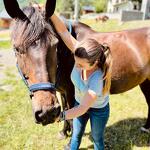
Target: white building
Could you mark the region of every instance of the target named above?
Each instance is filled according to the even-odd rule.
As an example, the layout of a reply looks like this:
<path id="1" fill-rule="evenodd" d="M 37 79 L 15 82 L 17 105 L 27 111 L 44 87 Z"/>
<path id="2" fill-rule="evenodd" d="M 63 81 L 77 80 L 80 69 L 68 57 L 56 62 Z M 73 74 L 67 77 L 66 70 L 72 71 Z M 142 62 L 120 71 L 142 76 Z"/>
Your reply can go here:
<path id="1" fill-rule="evenodd" d="M 140 4 L 137 2 L 133 2 L 129 0 L 108 0 L 107 11 L 109 13 L 121 13 L 123 10 L 128 11 L 136 10 L 140 10 Z"/>
<path id="2" fill-rule="evenodd" d="M 143 19 L 150 19 L 150 0 L 142 0 L 142 5 L 141 10 L 144 14 Z"/>

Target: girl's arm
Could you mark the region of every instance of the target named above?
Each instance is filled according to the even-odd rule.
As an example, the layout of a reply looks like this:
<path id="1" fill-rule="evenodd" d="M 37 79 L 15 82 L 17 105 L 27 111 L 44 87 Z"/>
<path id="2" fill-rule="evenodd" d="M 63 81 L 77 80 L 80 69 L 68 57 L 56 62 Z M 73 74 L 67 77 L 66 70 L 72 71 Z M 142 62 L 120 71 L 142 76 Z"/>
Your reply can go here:
<path id="1" fill-rule="evenodd" d="M 87 112 L 88 109 L 93 105 L 96 100 L 97 96 L 95 92 L 91 90 L 88 90 L 88 91 L 83 98 L 83 99 L 80 105 L 79 105 L 75 107 L 73 107 L 73 108 L 66 111 L 65 112 L 65 120 L 67 120 L 75 118 L 80 116 Z"/>
<path id="2" fill-rule="evenodd" d="M 52 22 L 57 32 L 60 36 L 68 48 L 74 53 L 76 46 L 78 42 L 68 31 L 65 25 L 61 20 L 62 19 L 60 19 L 54 14 L 53 14 L 50 19 L 51 19 Z"/>

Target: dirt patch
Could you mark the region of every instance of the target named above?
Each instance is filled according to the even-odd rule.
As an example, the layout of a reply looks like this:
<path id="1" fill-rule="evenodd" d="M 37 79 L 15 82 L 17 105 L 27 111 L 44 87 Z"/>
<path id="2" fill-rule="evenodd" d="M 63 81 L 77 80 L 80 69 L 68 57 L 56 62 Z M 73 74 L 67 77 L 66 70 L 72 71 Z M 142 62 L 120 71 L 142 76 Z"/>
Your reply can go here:
<path id="1" fill-rule="evenodd" d="M 3 81 L 6 77 L 6 76 L 5 72 L 8 71 L 10 71 L 6 69 L 10 68 L 14 68 L 16 65 L 16 60 L 14 52 L 11 50 L 0 50 L 0 83 L 4 82 Z M 16 71 L 12 72 L 16 74 Z"/>
<path id="2" fill-rule="evenodd" d="M 0 35 L 3 34 L 10 34 L 10 30 L 8 29 L 2 29 L 4 30 L 0 30 Z"/>

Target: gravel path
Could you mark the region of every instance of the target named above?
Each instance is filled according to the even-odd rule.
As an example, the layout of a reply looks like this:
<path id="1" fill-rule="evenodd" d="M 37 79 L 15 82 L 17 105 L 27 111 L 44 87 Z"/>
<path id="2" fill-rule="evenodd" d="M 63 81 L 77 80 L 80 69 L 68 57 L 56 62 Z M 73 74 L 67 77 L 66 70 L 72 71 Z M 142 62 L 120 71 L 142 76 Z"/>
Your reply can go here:
<path id="1" fill-rule="evenodd" d="M 8 70 L 8 69 L 13 67 L 14 68 L 16 64 L 16 59 L 13 51 L 11 50 L 0 50 L 0 83 L 1 85 L 3 81 L 6 77 L 5 78 L 6 74 L 5 76 L 5 71 Z"/>

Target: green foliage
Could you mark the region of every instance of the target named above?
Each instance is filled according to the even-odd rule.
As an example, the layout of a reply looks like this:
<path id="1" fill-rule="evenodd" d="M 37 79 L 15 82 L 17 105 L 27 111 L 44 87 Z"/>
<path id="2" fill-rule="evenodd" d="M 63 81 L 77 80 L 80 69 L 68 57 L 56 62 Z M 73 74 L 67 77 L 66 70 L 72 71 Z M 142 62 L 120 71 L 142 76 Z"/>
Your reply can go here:
<path id="1" fill-rule="evenodd" d="M 96 12 L 103 12 L 106 8 L 106 6 L 107 0 L 93 0 L 95 1 L 91 0 L 79 0 L 79 6 L 81 10 L 82 6 L 88 6 L 90 5 L 95 6 L 96 10 Z M 74 9 L 74 2 L 76 1 L 72 0 L 61 0 L 57 1 L 57 10 L 61 12 L 68 11 L 73 11 Z"/>
<path id="2" fill-rule="evenodd" d="M 95 1 L 91 0 L 79 0 L 79 2 L 80 8 L 85 5 L 93 5 L 97 8 L 96 9 L 97 12 L 101 12 L 105 10 L 106 6 L 106 1 L 108 0 L 93 0 Z M 74 0 L 57 0 L 57 5 L 56 10 L 61 12 L 68 11 L 73 11 L 74 9 Z M 28 6 L 29 4 L 29 2 L 35 1 L 33 0 L 17 0 L 20 6 L 21 7 Z M 4 8 L 3 1 L 0 1 L 0 10 L 1 12 Z M 35 0 L 36 2 L 45 4 L 46 0 Z"/>
<path id="3" fill-rule="evenodd" d="M 35 0 L 39 3 L 41 3 L 45 4 L 46 0 Z"/>
<path id="4" fill-rule="evenodd" d="M 88 5 L 92 5 L 93 4 L 93 0 L 79 0 L 79 2 L 81 6 Z"/>
<path id="5" fill-rule="evenodd" d="M 57 6 L 56 10 L 60 12 L 71 11 L 73 11 L 74 7 L 74 0 L 60 0 L 58 1 L 57 2 Z"/>
<path id="6" fill-rule="evenodd" d="M 134 2 L 135 1 L 140 3 L 141 5 L 142 1 L 143 0 L 130 0 Z"/>
<path id="7" fill-rule="evenodd" d="M 94 7 L 95 6 L 97 14 L 98 13 L 106 11 L 107 4 L 107 0 L 95 0 L 93 3 Z"/>

